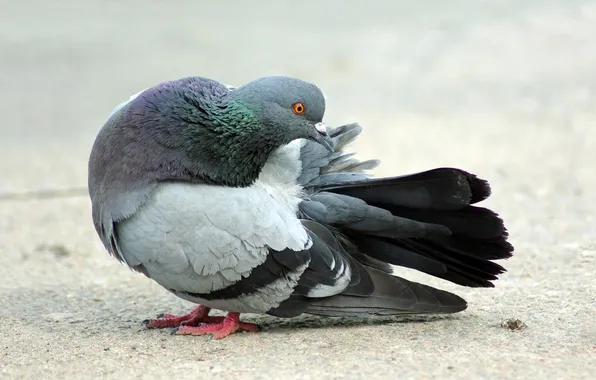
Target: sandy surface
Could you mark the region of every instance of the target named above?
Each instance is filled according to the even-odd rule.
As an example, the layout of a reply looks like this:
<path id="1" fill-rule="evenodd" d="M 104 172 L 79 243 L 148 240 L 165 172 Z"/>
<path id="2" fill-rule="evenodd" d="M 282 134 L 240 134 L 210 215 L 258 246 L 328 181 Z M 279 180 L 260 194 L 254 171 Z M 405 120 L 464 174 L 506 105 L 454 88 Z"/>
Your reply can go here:
<path id="1" fill-rule="evenodd" d="M 158 1 L 88 1 L 81 2 L 0 1 L 0 194 L 86 185 L 86 160 L 94 136 L 113 106 L 133 93 L 164 80 L 190 75 L 204 75 L 237 85 L 267 74 L 288 74 L 319 83 L 328 97 L 328 123 L 361 121 L 366 131 L 355 147 L 362 157 L 377 157 L 385 161 L 379 174 L 396 174 L 449 165 L 465 168 L 490 180 L 495 194 L 486 204 L 505 217 L 517 253 L 505 264 L 509 270 L 494 289 L 471 290 L 409 272 L 408 277 L 457 292 L 469 301 L 469 310 L 449 318 L 368 321 L 307 318 L 286 321 L 249 315 L 246 319 L 263 322 L 262 334 L 239 334 L 223 341 L 168 335 L 168 331 L 142 330 L 140 321 L 164 311 L 185 312 L 191 307 L 142 276 L 133 273 L 106 255 L 93 229 L 87 196 L 40 200 L 0 201 L 0 378 L 37 379 L 131 378 L 154 379 L 252 378 L 291 379 L 356 378 L 435 378 L 580 379 L 596 373 L 596 174 L 596 1 L 427 1 L 418 6 L 409 1 L 349 2 L 336 1 L 268 2 L 202 2 L 183 1 L 169 7 Z M 513 332 L 500 326 L 502 320 L 519 317 L 528 327 Z"/>

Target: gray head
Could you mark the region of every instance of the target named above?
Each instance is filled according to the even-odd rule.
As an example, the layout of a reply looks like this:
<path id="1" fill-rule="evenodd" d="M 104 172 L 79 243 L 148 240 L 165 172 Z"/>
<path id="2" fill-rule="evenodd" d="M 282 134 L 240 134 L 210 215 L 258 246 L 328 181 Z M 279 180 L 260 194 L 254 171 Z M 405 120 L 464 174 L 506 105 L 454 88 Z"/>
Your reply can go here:
<path id="1" fill-rule="evenodd" d="M 239 88 L 229 95 L 229 102 L 241 104 L 250 110 L 259 120 L 260 129 L 259 134 L 278 133 L 285 135 L 290 139 L 301 138 L 311 139 L 325 143 L 321 138 L 321 127 L 316 125 L 322 122 L 325 110 L 325 99 L 321 91 L 313 84 L 289 77 L 273 76 L 259 79 Z"/>

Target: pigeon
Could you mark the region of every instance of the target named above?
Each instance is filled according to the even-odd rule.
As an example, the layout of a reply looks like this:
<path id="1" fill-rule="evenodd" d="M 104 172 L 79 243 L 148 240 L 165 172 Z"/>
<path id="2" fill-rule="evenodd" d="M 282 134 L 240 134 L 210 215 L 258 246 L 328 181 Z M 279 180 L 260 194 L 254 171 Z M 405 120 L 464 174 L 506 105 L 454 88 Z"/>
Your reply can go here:
<path id="1" fill-rule="evenodd" d="M 513 252 L 504 223 L 494 211 L 475 205 L 491 195 L 489 183 L 461 169 L 443 167 L 413 174 L 380 178 L 370 172 L 379 165 L 379 160 L 361 160 L 345 150 L 363 131 L 357 122 L 335 127 L 324 124 L 325 96 L 315 84 L 289 77 L 271 75 L 235 88 L 205 77 L 189 77 L 162 83 L 134 95 L 114 110 L 95 138 L 89 160 L 88 186 L 95 229 L 107 251 L 116 259 L 158 283 L 174 295 L 198 305 L 187 315 L 164 314 L 145 322 L 148 328 L 173 328 L 178 335 L 211 335 L 218 340 L 239 331 L 258 332 L 258 325 L 240 320 L 240 313 L 258 313 L 287 319 L 304 314 L 331 317 L 367 317 L 455 313 L 466 309 L 467 302 L 455 294 L 395 276 L 394 266 L 409 268 L 465 287 L 489 287 L 505 269 L 495 261 L 511 257 Z M 226 312 L 225 316 L 209 316 L 211 308 Z"/>

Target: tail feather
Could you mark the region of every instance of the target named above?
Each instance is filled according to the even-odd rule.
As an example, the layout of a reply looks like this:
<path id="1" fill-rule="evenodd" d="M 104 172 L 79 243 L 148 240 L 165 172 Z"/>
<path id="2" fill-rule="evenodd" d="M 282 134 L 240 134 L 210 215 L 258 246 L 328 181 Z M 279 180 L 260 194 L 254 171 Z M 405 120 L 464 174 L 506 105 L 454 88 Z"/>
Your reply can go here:
<path id="1" fill-rule="evenodd" d="M 395 265 L 413 269 L 417 269 L 429 274 L 441 274 L 447 272 L 447 267 L 441 262 L 428 257 L 423 256 L 406 248 L 393 244 L 385 239 L 361 234 L 351 234 L 350 241 L 363 251 L 368 252 L 368 256 L 383 262 L 389 263 Z"/>
<path id="2" fill-rule="evenodd" d="M 354 181 L 337 182 L 333 184 L 325 184 L 322 189 L 323 190 L 346 195 L 361 199 L 372 204 L 382 204 L 428 210 L 452 210 L 484 200 L 490 195 L 490 187 L 487 182 L 471 174 L 459 169 L 449 168 L 439 168 L 420 173 L 397 177 L 360 179 L 356 177 Z"/>
<path id="3" fill-rule="evenodd" d="M 513 252 L 513 246 L 507 241 L 505 237 L 501 237 L 486 239 L 469 238 L 465 236 L 454 235 L 444 239 L 436 239 L 435 241 L 447 247 L 451 251 L 457 254 L 461 255 L 477 257 L 487 260 L 496 260 L 507 259 L 511 257 Z"/>
<path id="4" fill-rule="evenodd" d="M 475 206 L 470 206 L 462 208 L 458 210 L 425 210 L 394 206 L 390 206 L 379 204 L 373 202 L 372 205 L 386 209 L 394 215 L 398 215 L 402 217 L 426 223 L 438 224 L 446 227 L 455 235 L 463 236 L 472 238 L 483 239 L 499 238 L 508 234 L 503 222 L 496 213 L 488 209 Z"/>
<path id="5" fill-rule="evenodd" d="M 445 264 L 447 271 L 444 273 L 428 273 L 437 277 L 442 278 L 461 285 L 472 287 L 493 287 L 492 281 L 497 280 L 497 275 L 505 271 L 502 266 L 489 260 L 474 256 L 472 251 L 461 254 L 449 249 L 449 246 L 441 245 L 436 241 L 422 239 L 418 240 L 413 239 L 404 241 L 396 242 L 396 244 L 424 256 L 429 257 Z"/>
<path id="6" fill-rule="evenodd" d="M 503 222 L 497 214 L 488 209 L 470 205 L 490 196 L 490 188 L 488 183 L 472 174 L 456 169 L 443 168 L 401 177 L 339 181 L 323 187 L 324 191 L 312 195 L 309 201 L 303 203 L 309 217 L 337 227 L 365 258 L 371 258 L 378 261 L 411 268 L 464 286 L 475 287 L 494 287 L 493 282 L 506 269 L 491 260 L 507 259 L 512 256 L 513 247 L 507 240 L 508 234 Z"/>
<path id="7" fill-rule="evenodd" d="M 419 314 L 434 313 L 454 313 L 466 309 L 467 305 L 465 300 L 454 294 L 383 273 L 371 268 L 365 268 L 374 282 L 374 292 L 366 297 L 353 296 L 342 294 L 331 297 L 318 299 L 311 299 L 305 312 L 311 314 L 325 316 L 363 317 Z"/>

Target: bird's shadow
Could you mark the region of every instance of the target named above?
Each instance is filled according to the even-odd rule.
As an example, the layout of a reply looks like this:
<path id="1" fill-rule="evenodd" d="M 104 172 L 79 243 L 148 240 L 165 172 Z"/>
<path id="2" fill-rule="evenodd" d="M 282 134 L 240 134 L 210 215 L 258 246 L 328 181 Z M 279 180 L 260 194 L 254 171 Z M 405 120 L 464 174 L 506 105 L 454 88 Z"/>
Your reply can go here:
<path id="1" fill-rule="evenodd" d="M 251 318 L 251 322 L 257 323 L 262 331 L 266 331 L 269 333 L 284 333 L 288 330 L 313 329 L 330 328 L 340 328 L 366 326 L 376 326 L 399 323 L 426 323 L 457 319 L 460 318 L 452 315 L 421 315 L 399 316 L 352 317 L 332 317 L 310 316 L 311 315 L 285 319 L 262 316 Z"/>

